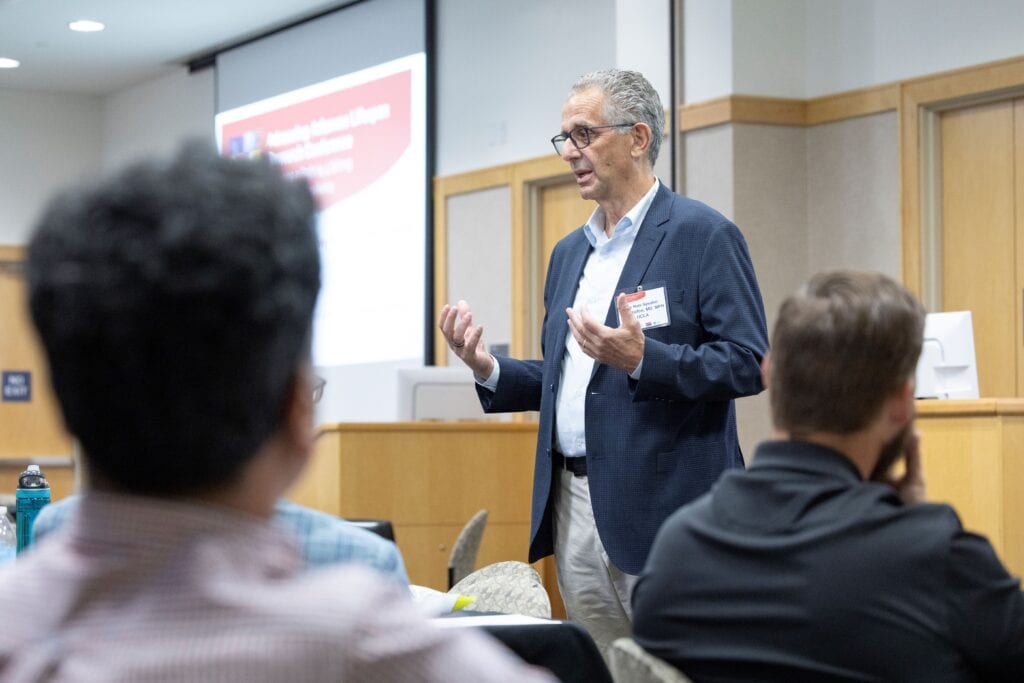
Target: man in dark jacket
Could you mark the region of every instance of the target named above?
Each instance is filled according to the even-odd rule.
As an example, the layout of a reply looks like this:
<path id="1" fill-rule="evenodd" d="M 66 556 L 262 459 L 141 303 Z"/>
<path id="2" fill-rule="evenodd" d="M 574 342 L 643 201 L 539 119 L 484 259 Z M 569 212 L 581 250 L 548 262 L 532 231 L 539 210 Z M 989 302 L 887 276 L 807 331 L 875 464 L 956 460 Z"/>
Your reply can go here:
<path id="1" fill-rule="evenodd" d="M 926 503 L 917 438 L 913 433 L 915 368 L 922 344 L 924 310 L 899 284 L 881 275 L 840 272 L 819 275 L 781 306 L 766 367 L 777 440 L 761 444 L 748 470 L 728 472 L 706 495 L 675 513 L 660 530 L 633 596 L 636 638 L 647 650 L 681 668 L 696 681 L 923 681 L 1024 680 L 1024 602 L 1017 579 L 1008 574 L 987 539 L 965 531 L 950 506 Z M 887 470 L 901 455 L 905 460 L 904 472 L 896 479 Z"/>

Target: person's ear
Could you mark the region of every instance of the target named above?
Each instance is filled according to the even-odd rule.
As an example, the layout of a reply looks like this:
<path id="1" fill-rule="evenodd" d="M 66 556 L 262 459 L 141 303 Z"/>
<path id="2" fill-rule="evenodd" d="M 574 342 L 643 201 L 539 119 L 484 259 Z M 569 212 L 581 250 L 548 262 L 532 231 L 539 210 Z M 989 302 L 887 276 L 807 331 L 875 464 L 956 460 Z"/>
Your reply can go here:
<path id="1" fill-rule="evenodd" d="M 282 418 L 281 431 L 292 452 L 307 459 L 311 453 L 315 439 L 313 385 L 314 378 L 310 369 L 305 368 L 298 370 L 289 385 Z"/>
<path id="2" fill-rule="evenodd" d="M 633 143 L 631 151 L 632 155 L 637 158 L 642 157 L 646 158 L 652 141 L 652 132 L 649 126 L 644 123 L 638 123 L 633 126 L 632 131 L 632 139 Z"/>
<path id="3" fill-rule="evenodd" d="M 902 428 L 913 420 L 915 413 L 915 378 L 908 378 L 893 391 L 888 402 L 890 420 L 897 428 Z"/>

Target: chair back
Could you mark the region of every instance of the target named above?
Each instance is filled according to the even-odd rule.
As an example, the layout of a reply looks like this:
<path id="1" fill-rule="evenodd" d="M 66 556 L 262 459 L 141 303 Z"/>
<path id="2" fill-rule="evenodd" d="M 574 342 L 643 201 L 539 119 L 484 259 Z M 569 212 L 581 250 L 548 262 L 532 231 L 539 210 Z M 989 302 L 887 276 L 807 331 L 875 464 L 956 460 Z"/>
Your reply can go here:
<path id="1" fill-rule="evenodd" d="M 551 606 L 550 599 L 538 573 L 526 563 L 518 561 L 503 561 L 486 566 L 473 572 L 457 583 L 448 593 L 476 598 L 467 608 L 466 611 L 497 612 L 508 614 L 518 614 L 540 618 L 551 618 Z"/>
<path id="2" fill-rule="evenodd" d="M 388 520 L 357 518 L 346 518 L 346 521 L 356 526 L 363 528 L 376 534 L 395 543 L 395 536 L 392 523 Z"/>
<path id="3" fill-rule="evenodd" d="M 691 679 L 678 669 L 646 651 L 633 638 L 619 638 L 613 642 L 609 655 L 609 664 L 613 678 L 616 683 L 692 683 Z"/>
<path id="4" fill-rule="evenodd" d="M 459 534 L 452 547 L 448 563 L 448 588 L 452 588 L 455 584 L 475 570 L 477 556 L 488 517 L 487 509 L 481 509 L 471 517 Z"/>

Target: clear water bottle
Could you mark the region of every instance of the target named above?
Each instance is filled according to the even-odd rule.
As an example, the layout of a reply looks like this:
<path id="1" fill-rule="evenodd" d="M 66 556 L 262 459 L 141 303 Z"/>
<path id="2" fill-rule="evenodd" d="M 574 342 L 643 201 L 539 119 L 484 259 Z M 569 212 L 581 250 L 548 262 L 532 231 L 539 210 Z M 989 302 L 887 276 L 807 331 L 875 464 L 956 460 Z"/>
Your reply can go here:
<path id="1" fill-rule="evenodd" d="M 6 564 L 15 560 L 17 542 L 15 529 L 9 520 L 7 506 L 0 506 L 0 565 Z"/>
<path id="2" fill-rule="evenodd" d="M 16 491 L 17 527 L 17 553 L 23 552 L 32 542 L 32 527 L 39 512 L 51 500 L 49 484 L 40 470 L 38 465 L 29 465 L 26 471 L 20 475 Z"/>

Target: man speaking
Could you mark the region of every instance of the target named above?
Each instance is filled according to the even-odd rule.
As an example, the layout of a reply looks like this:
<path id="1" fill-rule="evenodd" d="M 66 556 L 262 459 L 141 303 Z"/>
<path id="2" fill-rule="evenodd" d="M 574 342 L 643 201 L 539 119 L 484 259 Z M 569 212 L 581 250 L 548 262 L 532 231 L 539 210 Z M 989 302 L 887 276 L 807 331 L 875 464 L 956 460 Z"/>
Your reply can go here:
<path id="1" fill-rule="evenodd" d="M 569 617 L 585 626 L 603 650 L 630 631 L 630 593 L 659 526 L 671 512 L 705 492 L 724 470 L 743 466 L 736 432 L 733 399 L 762 391 L 759 363 L 767 347 L 763 304 L 745 241 L 735 225 L 705 204 L 672 193 L 652 173 L 664 131 L 664 111 L 656 91 L 639 72 L 608 69 L 583 76 L 572 87 L 561 116 L 561 132 L 551 139 L 556 151 L 569 165 L 583 197 L 598 204 L 588 222 L 560 241 L 551 254 L 544 291 L 543 360 L 520 360 L 489 355 L 481 342 L 483 332 L 465 301 L 443 307 L 438 322 L 450 348 L 475 372 L 483 408 L 489 412 L 540 410 L 533 496 L 530 561 L 555 553 L 559 584 Z"/>

